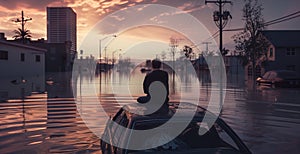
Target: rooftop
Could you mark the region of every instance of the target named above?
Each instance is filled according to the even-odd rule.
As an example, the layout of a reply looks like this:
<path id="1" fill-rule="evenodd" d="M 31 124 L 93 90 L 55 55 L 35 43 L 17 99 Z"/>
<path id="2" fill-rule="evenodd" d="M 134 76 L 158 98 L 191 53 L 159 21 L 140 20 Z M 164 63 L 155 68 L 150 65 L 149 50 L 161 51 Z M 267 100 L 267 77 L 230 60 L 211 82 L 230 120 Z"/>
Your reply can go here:
<path id="1" fill-rule="evenodd" d="M 276 47 L 300 47 L 300 30 L 264 30 L 260 32 Z"/>
<path id="2" fill-rule="evenodd" d="M 48 50 L 40 48 L 24 44 L 20 43 L 11 42 L 6 40 L 0 40 L 0 44 L 9 45 L 7 46 L 12 46 L 20 48 L 30 49 L 36 51 L 42 52 L 46 52 Z"/>

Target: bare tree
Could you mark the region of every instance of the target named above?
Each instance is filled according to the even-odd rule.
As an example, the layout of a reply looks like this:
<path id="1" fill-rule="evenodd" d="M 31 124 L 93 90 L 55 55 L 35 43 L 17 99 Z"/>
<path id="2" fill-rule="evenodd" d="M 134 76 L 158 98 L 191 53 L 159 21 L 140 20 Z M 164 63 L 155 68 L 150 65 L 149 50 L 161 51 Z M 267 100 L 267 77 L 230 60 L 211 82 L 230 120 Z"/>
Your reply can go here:
<path id="1" fill-rule="evenodd" d="M 235 49 L 239 52 L 242 57 L 243 63 L 244 66 L 248 64 L 252 64 L 252 75 L 254 80 L 256 76 L 255 73 L 255 68 L 256 60 L 260 58 L 262 56 L 266 54 L 268 46 L 269 46 L 267 41 L 260 33 L 260 31 L 264 29 L 264 21 L 262 13 L 263 8 L 262 8 L 261 4 L 258 4 L 258 0 L 245 0 L 245 4 L 243 8 L 243 21 L 245 21 L 245 25 L 243 31 L 233 36 L 234 41 L 236 44 Z"/>

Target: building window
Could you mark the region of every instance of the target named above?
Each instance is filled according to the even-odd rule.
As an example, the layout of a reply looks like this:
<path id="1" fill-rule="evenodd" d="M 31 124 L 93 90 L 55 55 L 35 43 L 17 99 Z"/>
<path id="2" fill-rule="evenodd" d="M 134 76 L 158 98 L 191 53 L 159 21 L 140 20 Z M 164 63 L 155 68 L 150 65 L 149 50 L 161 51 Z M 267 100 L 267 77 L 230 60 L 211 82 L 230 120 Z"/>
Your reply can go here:
<path id="1" fill-rule="evenodd" d="M 272 58 L 273 56 L 273 48 L 270 48 L 270 52 L 269 57 Z"/>
<path id="2" fill-rule="evenodd" d="M 287 48 L 286 56 L 287 55 L 288 56 L 292 56 L 296 55 L 295 50 L 295 48 Z"/>
<path id="3" fill-rule="evenodd" d="M 36 55 L 35 57 L 35 61 L 38 62 L 42 61 L 41 60 L 41 59 L 40 55 Z"/>
<path id="4" fill-rule="evenodd" d="M 8 51 L 6 51 L 0 50 L 0 60 L 8 60 Z"/>
<path id="5" fill-rule="evenodd" d="M 21 53 L 20 61 L 21 59 L 21 61 L 25 61 L 25 54 L 23 53 Z"/>

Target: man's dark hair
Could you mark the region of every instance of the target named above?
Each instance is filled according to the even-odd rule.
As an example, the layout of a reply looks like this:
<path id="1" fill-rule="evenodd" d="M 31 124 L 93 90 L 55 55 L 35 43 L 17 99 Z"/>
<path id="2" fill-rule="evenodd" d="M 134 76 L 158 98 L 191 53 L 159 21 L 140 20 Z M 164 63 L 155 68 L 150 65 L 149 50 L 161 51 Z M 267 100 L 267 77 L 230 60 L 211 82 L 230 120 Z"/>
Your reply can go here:
<path id="1" fill-rule="evenodd" d="M 155 59 L 153 60 L 152 61 L 152 67 L 156 69 L 160 68 L 161 66 L 161 61 L 160 61 L 156 59 Z"/>

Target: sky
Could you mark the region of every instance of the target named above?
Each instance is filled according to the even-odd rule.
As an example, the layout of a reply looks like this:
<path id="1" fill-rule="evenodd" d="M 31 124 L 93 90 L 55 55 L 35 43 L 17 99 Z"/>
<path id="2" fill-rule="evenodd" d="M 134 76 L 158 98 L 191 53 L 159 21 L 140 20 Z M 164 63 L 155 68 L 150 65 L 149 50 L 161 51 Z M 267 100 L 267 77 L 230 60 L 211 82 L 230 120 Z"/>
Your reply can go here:
<path id="1" fill-rule="evenodd" d="M 101 43 L 108 48 L 112 52 L 119 49 L 126 50 L 133 49 L 140 50 L 136 45 L 142 46 L 138 43 L 134 44 L 128 42 L 132 42 L 137 41 L 145 45 L 146 41 L 152 44 L 156 41 L 158 53 L 162 50 L 168 51 L 169 40 L 172 36 L 179 40 L 179 45 L 190 44 L 195 44 L 199 47 L 198 50 L 204 50 L 205 46 L 201 43 L 204 41 L 212 42 L 210 48 L 217 47 L 218 40 L 208 39 L 210 35 L 215 33 L 218 29 L 212 19 L 212 14 L 218 7 L 214 4 L 209 4 L 205 5 L 205 0 L 38 0 L 0 0 L 0 32 L 5 32 L 7 39 L 12 39 L 13 34 L 13 30 L 19 28 L 20 24 L 12 22 L 17 18 L 20 18 L 22 9 L 26 17 L 34 19 L 26 24 L 26 28 L 32 32 L 33 39 L 43 38 L 47 38 L 46 21 L 46 7 L 56 6 L 65 6 L 72 7 L 77 15 L 77 30 L 78 50 L 84 50 L 85 55 L 93 54 L 97 57 L 99 42 L 102 39 Z M 262 13 L 265 21 L 268 21 L 299 11 L 300 0 L 259 0 L 264 9 Z M 243 0 L 232 0 L 233 4 L 225 4 L 224 9 L 230 11 L 233 17 L 228 23 L 225 29 L 241 28 L 244 24 L 242 20 L 242 14 Z M 270 30 L 300 30 L 300 17 L 288 21 L 266 27 Z M 231 36 L 238 32 L 224 32 L 224 46 L 232 50 L 234 49 L 234 44 Z M 94 49 L 88 49 L 82 46 L 91 35 L 98 39 L 93 44 Z M 113 34 L 122 34 L 122 37 L 104 39 L 103 38 Z M 126 46 L 116 46 L 114 42 L 123 42 L 123 44 L 131 44 Z M 149 4 L 157 4 L 153 7 L 148 7 Z M 203 39 L 196 39 L 196 34 Z M 162 44 L 166 44 L 164 48 Z M 111 44 L 109 48 L 108 44 Z"/>

